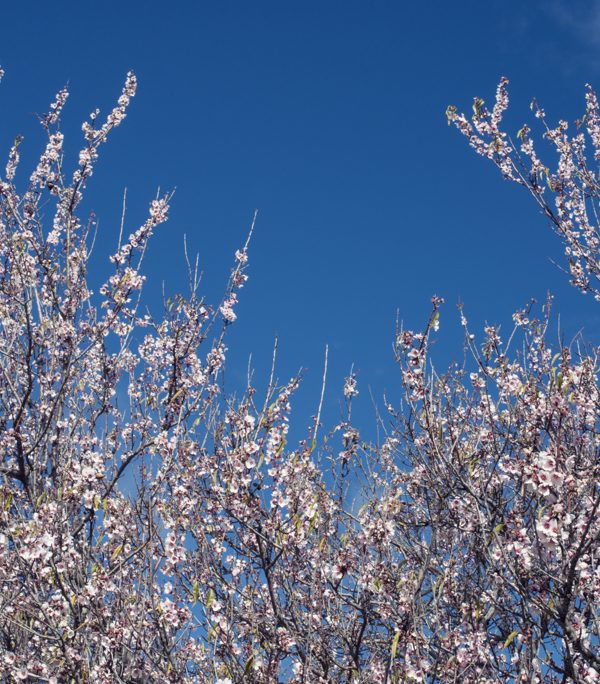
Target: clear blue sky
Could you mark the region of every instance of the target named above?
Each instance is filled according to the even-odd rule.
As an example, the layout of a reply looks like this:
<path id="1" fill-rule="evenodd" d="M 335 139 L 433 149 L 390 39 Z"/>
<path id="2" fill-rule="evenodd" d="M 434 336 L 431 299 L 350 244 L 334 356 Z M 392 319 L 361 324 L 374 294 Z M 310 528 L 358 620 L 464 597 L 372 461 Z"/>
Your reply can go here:
<path id="1" fill-rule="evenodd" d="M 491 101 L 500 75 L 509 76 L 512 105 L 508 126 L 514 131 L 530 116 L 528 102 L 536 95 L 552 119 L 581 115 L 586 81 L 600 87 L 600 3 L 571 1 L 407 2 L 342 0 L 238 2 L 19 2 L 5 3 L 0 30 L 0 61 L 7 73 L 0 89 L 0 153 L 5 157 L 15 134 L 25 134 L 25 162 L 39 152 L 43 142 L 32 113 L 45 111 L 55 92 L 68 81 L 72 92 L 64 118 L 68 152 L 77 154 L 80 122 L 98 105 L 106 113 L 118 95 L 127 69 L 134 69 L 141 83 L 127 120 L 104 149 L 88 194 L 88 204 L 99 215 L 102 239 L 96 254 L 103 258 L 116 242 L 122 189 L 127 186 L 129 194 L 128 228 L 136 228 L 157 188 L 176 188 L 171 221 L 156 235 L 146 263 L 149 301 L 156 301 L 163 278 L 168 293 L 183 289 L 183 235 L 187 233 L 189 251 L 199 252 L 207 297 L 215 302 L 225 282 L 235 249 L 243 242 L 254 208 L 260 212 L 251 253 L 250 279 L 242 294 L 238 321 L 231 331 L 233 385 L 252 352 L 259 377 L 265 374 L 275 334 L 280 338 L 279 377 L 283 380 L 303 365 L 309 371 L 301 397 L 304 414 L 316 408 L 324 347 L 330 345 L 329 409 L 333 408 L 345 372 L 355 362 L 364 406 L 368 408 L 368 385 L 378 399 L 386 388 L 394 397 L 398 386 L 391 355 L 396 309 L 409 327 L 418 327 L 428 314 L 431 294 L 445 296 L 438 355 L 442 364 L 462 355 L 456 305 L 461 300 L 476 333 L 486 320 L 508 325 L 511 313 L 533 296 L 542 301 L 550 288 L 565 330 L 571 333 L 584 326 L 586 334 L 597 343 L 600 323 L 594 303 L 572 291 L 550 258 L 561 260 L 562 249 L 527 196 L 472 153 L 457 132 L 446 125 L 444 111 L 449 103 L 468 110 L 475 94 Z"/>

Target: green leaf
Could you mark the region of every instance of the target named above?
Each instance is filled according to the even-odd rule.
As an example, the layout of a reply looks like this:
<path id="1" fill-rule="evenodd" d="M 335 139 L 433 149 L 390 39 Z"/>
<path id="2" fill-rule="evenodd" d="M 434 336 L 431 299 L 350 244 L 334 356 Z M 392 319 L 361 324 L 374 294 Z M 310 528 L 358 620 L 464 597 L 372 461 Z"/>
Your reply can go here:
<path id="1" fill-rule="evenodd" d="M 442 595 L 443 590 L 445 581 L 445 575 L 440 575 L 436 581 L 433 587 L 433 595 L 439 599 Z"/>
<path id="2" fill-rule="evenodd" d="M 483 106 L 486 102 L 484 100 L 480 98 L 476 98 L 473 105 L 473 111 L 475 116 L 478 117 L 481 115 L 481 111 Z"/>
<path id="3" fill-rule="evenodd" d="M 123 550 L 123 544 L 119 544 L 113 552 L 110 558 L 111 561 L 115 561 L 122 552 Z"/>
<path id="4" fill-rule="evenodd" d="M 318 513 L 316 510 L 314 514 L 313 514 L 309 520 L 309 523 L 308 534 L 311 534 L 317 526 L 317 525 L 319 518 Z"/>
<path id="5" fill-rule="evenodd" d="M 391 656 L 392 660 L 395 660 L 400 637 L 401 633 L 400 630 L 396 630 L 396 632 L 392 641 L 391 648 Z"/>
<path id="6" fill-rule="evenodd" d="M 184 388 L 182 387 L 178 389 L 173 396 L 172 396 L 170 401 L 173 402 L 181 395 L 184 390 Z"/>
<path id="7" fill-rule="evenodd" d="M 494 540 L 494 539 L 498 537 L 499 533 L 502 529 L 504 527 L 504 523 L 500 523 L 495 526 L 490 535 L 488 542 L 488 547 Z"/>
<path id="8" fill-rule="evenodd" d="M 447 120 L 448 126 L 449 124 L 449 127 L 456 116 L 457 107 L 453 105 L 449 105 L 447 108 L 445 113 Z"/>

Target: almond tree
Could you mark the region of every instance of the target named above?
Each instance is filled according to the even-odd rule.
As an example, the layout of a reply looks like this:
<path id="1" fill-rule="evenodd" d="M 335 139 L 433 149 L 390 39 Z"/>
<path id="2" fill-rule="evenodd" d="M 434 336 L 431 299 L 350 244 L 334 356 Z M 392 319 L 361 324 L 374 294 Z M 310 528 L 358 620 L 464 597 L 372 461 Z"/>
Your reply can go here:
<path id="1" fill-rule="evenodd" d="M 378 417 L 379 441 L 364 441 L 352 417 L 352 402 L 359 389 L 352 373 L 342 389 L 343 419 L 323 437 L 319 408 L 301 443 L 289 442 L 290 408 L 299 379 L 277 384 L 275 363 L 263 397 L 249 384 L 237 396 L 223 391 L 227 331 L 236 318 L 237 297 L 247 278 L 248 242 L 239 250 L 221 303 L 212 309 L 199 294 L 197 268 L 189 263 L 189 294 L 168 299 L 159 318 L 143 313 L 141 265 L 151 234 L 167 218 L 170 195 L 155 198 L 143 226 L 116 244 L 110 278 L 95 289 L 87 272 L 96 225 L 80 216 L 80 203 L 103 143 L 124 118 L 137 84 L 130 73 L 117 104 L 102 123 L 97 110 L 83 126 L 84 144 L 75 173 L 66 175 L 59 119 L 68 91 L 60 91 L 48 114 L 40 118 L 49 142 L 24 188 L 16 182 L 21 140 L 14 141 L 0 189 L 0 674 L 6 681 L 53 682 L 347 683 L 354 682 L 600 682 L 598 597 L 600 578 L 597 354 L 580 343 L 552 350 L 546 340 L 550 308 L 517 312 L 514 329 L 503 342 L 499 330 L 490 326 L 478 346 L 464 318 L 466 362 L 441 376 L 430 367 L 429 350 L 437 331 L 442 300 L 434 296 L 431 315 L 422 332 L 399 329 L 394 344 L 405 400 Z M 536 161 L 528 129 L 521 130 L 521 156 L 498 126 L 507 100 L 504 80 L 492 114 L 477 99 L 472 122 L 449 109 L 449 118 L 510 178 L 527 186 L 567 242 L 575 285 L 597 294 L 597 228 L 588 223 L 597 181 L 584 162 L 583 140 L 547 130 L 561 147 L 559 169 L 543 173 L 557 199 L 555 209 L 544 203 L 540 166 L 535 177 L 523 169 L 523 156 Z M 590 90 L 586 120 L 594 144 L 598 144 L 596 100 Z"/>

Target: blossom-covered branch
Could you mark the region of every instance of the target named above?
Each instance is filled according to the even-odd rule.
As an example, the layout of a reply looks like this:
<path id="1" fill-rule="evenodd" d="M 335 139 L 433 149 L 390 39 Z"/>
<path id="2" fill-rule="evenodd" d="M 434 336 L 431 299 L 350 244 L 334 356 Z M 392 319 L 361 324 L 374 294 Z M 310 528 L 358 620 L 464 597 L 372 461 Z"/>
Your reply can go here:
<path id="1" fill-rule="evenodd" d="M 530 105 L 541 127 L 542 137 L 550 143 L 558 155 L 558 161 L 555 168 L 543 162 L 538 155 L 530 127 L 525 123 L 516 134 L 515 140 L 501 127 L 503 115 L 508 106 L 507 78 L 502 78 L 498 87 L 494 107 L 490 113 L 481 98 L 475 98 L 472 117 L 457 113 L 456 107 L 450 106 L 447 110 L 448 122 L 454 124 L 479 154 L 488 158 L 498 167 L 504 177 L 526 187 L 551 222 L 564 244 L 572 284 L 583 292 L 590 292 L 600 302 L 600 226 L 598 218 L 600 195 L 600 179 L 597 164 L 600 159 L 600 112 L 597 96 L 591 86 L 587 86 L 585 113 L 575 124 L 575 133 L 570 137 L 568 123 L 561 119 L 554 128 L 549 124 L 544 111 L 534 99 Z"/>

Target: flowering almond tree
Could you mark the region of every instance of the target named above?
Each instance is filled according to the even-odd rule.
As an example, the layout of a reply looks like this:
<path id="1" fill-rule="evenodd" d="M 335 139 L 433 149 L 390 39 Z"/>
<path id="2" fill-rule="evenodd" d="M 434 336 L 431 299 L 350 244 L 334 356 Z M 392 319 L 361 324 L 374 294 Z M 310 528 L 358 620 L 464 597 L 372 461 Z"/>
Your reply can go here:
<path id="1" fill-rule="evenodd" d="M 425 682 L 599 682 L 600 508 L 597 355 L 579 345 L 552 350 L 546 340 L 549 310 L 517 312 L 514 331 L 505 339 L 491 326 L 478 346 L 463 316 L 467 363 L 439 376 L 427 360 L 443 300 L 433 297 L 431 315 L 422 332 L 398 330 L 394 347 L 406 399 L 379 419 L 380 441 L 367 444 L 352 421 L 352 402 L 359 390 L 353 374 L 343 384 L 345 419 L 319 440 L 319 410 L 303 441 L 293 446 L 287 438 L 296 378 L 279 387 L 272 374 L 264 397 L 249 385 L 239 397 L 225 395 L 221 381 L 227 329 L 236 319 L 237 296 L 246 279 L 248 242 L 238 252 L 222 302 L 213 309 L 199 295 L 196 269 L 190 266 L 190 293 L 167 301 L 160 319 L 141 313 L 142 261 L 151 233 L 167 218 L 170 195 L 155 198 L 145 223 L 115 247 L 110 277 L 94 291 L 87 275 L 95 223 L 80 216 L 80 203 L 103 143 L 124 118 L 137 83 L 130 73 L 116 106 L 103 121 L 96 110 L 83 126 L 84 142 L 76 171 L 69 177 L 64 168 L 59 116 L 68 96 L 63 89 L 41 121 L 49 140 L 36 168 L 22 188 L 16 184 L 20 140 L 14 141 L 0 188 L 0 675 L 6 682 L 197 682 L 203 684 L 325 684 Z M 582 134 L 569 141 L 563 125 L 547 134 L 562 150 L 557 172 L 546 171 L 534 155 L 528 129 L 522 130 L 520 154 L 499 127 L 507 93 L 504 81 L 492 114 L 477 99 L 472 122 L 450 109 L 449 118 L 509 177 L 529 187 L 566 242 L 575 285 L 597 294 L 598 230 L 591 220 L 599 180 L 585 163 Z M 594 145 L 600 145 L 596 100 L 590 90 L 586 122 Z M 531 173 L 523 167 L 523 155 L 536 165 Z M 557 205 L 551 209 L 544 192 L 554 193 Z"/>

